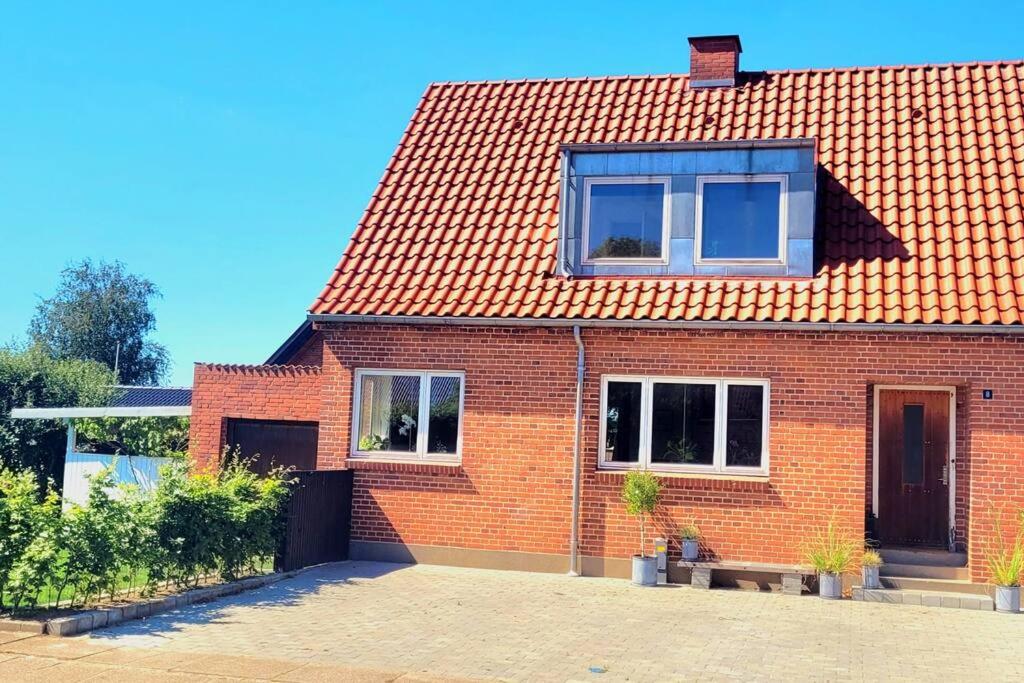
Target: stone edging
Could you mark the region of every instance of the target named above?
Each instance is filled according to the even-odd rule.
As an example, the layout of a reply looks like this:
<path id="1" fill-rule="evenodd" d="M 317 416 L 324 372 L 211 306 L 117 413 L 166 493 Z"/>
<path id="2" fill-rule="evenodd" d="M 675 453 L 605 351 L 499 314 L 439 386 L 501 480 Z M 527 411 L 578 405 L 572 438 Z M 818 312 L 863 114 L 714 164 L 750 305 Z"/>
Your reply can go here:
<path id="1" fill-rule="evenodd" d="M 190 590 L 179 594 L 137 602 L 117 607 L 97 609 L 45 621 L 14 620 L 2 622 L 4 630 L 31 632 L 62 637 L 83 633 L 95 629 L 141 618 L 193 604 L 204 603 L 223 597 L 266 586 L 297 575 L 309 568 L 252 577 L 229 583 Z"/>

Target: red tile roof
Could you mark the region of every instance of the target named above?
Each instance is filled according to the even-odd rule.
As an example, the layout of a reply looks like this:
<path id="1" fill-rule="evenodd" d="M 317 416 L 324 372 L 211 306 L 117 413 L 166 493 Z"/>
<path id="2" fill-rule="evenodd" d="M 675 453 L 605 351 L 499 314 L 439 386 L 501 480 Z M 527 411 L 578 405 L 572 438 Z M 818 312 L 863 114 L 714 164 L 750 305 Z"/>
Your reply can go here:
<path id="1" fill-rule="evenodd" d="M 333 276 L 310 310 L 316 314 L 747 321 L 1024 324 L 1024 110 L 1024 62 L 772 72 L 748 75 L 737 88 L 690 90 L 685 75 L 434 84 L 427 89 Z M 817 269 L 813 278 L 564 278 L 556 276 L 560 144 L 711 141 L 816 137 L 820 164 Z"/>

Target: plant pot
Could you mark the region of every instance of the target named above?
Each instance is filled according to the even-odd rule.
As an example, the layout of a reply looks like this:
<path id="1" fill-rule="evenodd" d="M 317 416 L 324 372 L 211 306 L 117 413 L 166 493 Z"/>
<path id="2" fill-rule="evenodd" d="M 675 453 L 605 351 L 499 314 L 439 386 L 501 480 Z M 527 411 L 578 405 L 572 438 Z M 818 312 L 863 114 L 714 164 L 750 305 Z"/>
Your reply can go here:
<path id="1" fill-rule="evenodd" d="M 657 557 L 652 557 L 637 555 L 632 556 L 632 584 L 640 586 L 655 586 L 657 583 Z"/>
<path id="2" fill-rule="evenodd" d="M 819 597 L 826 599 L 841 599 L 843 584 L 841 574 L 826 573 L 822 573 L 818 575 Z"/>
<path id="3" fill-rule="evenodd" d="M 1019 613 L 1021 608 L 1021 586 L 995 586 L 995 607 L 997 612 L 1012 613 Z"/>
<path id="4" fill-rule="evenodd" d="M 862 582 L 863 588 L 870 589 L 877 589 L 881 588 L 880 579 L 880 571 L 878 566 L 864 566 L 862 569 Z"/>
<path id="5" fill-rule="evenodd" d="M 682 539 L 682 559 L 685 561 L 696 561 L 699 557 L 699 542 L 695 539 Z"/>

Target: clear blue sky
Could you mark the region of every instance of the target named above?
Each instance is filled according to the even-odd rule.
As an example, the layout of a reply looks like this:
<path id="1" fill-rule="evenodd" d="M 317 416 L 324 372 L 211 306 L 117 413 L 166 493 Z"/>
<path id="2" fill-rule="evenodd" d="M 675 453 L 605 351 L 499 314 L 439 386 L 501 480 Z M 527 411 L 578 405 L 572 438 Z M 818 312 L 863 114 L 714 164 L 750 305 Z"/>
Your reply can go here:
<path id="1" fill-rule="evenodd" d="M 64 263 L 83 257 L 123 261 L 161 286 L 156 338 L 172 351 L 172 383 L 191 384 L 193 361 L 260 362 L 297 326 L 337 260 L 426 84 L 431 81 L 681 72 L 688 70 L 686 35 L 739 33 L 744 47 L 742 67 L 756 69 L 1022 58 L 1020 4 L 979 2 L 833 3 L 650 2 L 642 3 L 471 2 L 459 3 L 225 2 L 85 2 L 49 3 L 41 1 L 0 4 L 0 342 L 22 336 L 39 297 L 51 294 Z"/>

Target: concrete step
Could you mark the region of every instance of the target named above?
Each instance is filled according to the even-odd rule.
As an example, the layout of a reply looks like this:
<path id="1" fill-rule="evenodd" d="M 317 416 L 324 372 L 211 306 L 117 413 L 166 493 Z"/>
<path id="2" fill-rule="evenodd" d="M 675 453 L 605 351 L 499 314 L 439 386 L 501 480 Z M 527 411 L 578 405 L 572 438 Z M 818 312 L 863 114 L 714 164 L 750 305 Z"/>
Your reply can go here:
<path id="1" fill-rule="evenodd" d="M 980 595 L 989 595 L 991 589 L 987 584 L 974 583 L 964 580 L 942 579 L 923 578 L 899 576 L 880 576 L 880 582 L 883 588 L 889 589 L 923 591 L 935 593 L 954 593 Z"/>
<path id="2" fill-rule="evenodd" d="M 888 576 L 927 579 L 938 579 L 968 581 L 970 577 L 970 573 L 967 567 L 942 566 L 909 564 L 885 564 L 880 567 L 880 576 Z"/>
<path id="3" fill-rule="evenodd" d="M 988 611 L 994 610 L 994 601 L 990 596 L 970 593 L 941 592 L 914 590 L 867 589 L 861 586 L 854 586 L 852 592 L 853 600 L 858 601 L 919 606 L 968 609 Z"/>
<path id="4" fill-rule="evenodd" d="M 883 548 L 878 550 L 886 564 L 917 565 L 953 567 L 967 567 L 967 553 L 954 553 L 939 549 L 897 548 Z"/>

